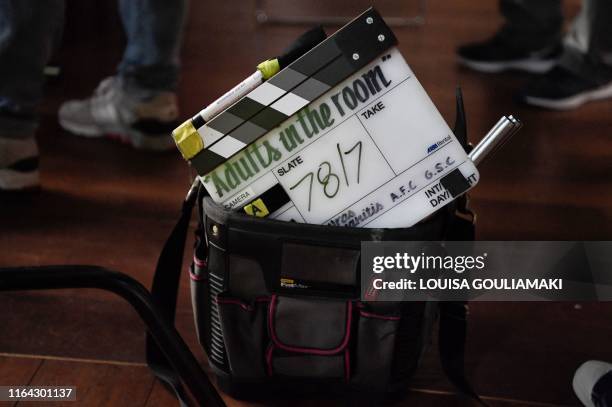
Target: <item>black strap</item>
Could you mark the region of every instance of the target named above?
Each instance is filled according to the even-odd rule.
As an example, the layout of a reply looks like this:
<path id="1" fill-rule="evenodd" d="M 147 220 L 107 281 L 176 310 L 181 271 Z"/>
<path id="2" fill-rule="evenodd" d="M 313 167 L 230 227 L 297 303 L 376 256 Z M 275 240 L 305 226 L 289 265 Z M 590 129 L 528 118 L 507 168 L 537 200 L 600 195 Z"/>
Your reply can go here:
<path id="1" fill-rule="evenodd" d="M 193 208 L 197 199 L 199 188 L 199 181 L 195 180 L 182 206 L 181 214 L 175 226 L 165 244 L 159 256 L 153 280 L 151 292 L 154 300 L 161 310 L 169 323 L 174 324 L 179 285 L 183 262 L 183 258 L 187 234 Z M 191 406 L 190 401 L 178 376 L 150 334 L 147 331 L 146 342 L 146 354 L 147 364 L 157 378 L 174 392 L 182 407 Z"/>
<path id="2" fill-rule="evenodd" d="M 467 302 L 461 301 L 457 302 L 440 302 L 439 307 L 439 335 L 438 342 L 440 358 L 443 370 L 449 379 L 462 394 L 475 400 L 481 405 L 486 406 L 485 402 L 479 397 L 465 376 L 465 350 L 467 330 Z M 451 210 L 453 214 L 445 232 L 445 241 L 475 241 L 475 228 L 474 223 L 475 215 L 469 210 L 467 194 L 464 194 L 455 201 Z M 454 133 L 468 154 L 472 147 L 468 143 L 465 111 L 461 89 L 457 87 L 456 94 L 456 116 Z"/>
<path id="3" fill-rule="evenodd" d="M 439 306 L 440 311 L 439 332 L 439 351 L 442 368 L 449 379 L 464 395 L 473 399 L 485 407 L 486 404 L 473 389 L 469 382 L 466 378 L 464 368 L 464 361 L 467 327 L 467 304 L 464 302 L 441 302 Z"/>
<path id="4" fill-rule="evenodd" d="M 438 345 L 441 364 L 444 372 L 453 385 L 464 395 L 473 399 L 483 406 L 488 406 L 473 389 L 466 377 L 464 368 L 467 327 L 467 303 L 463 301 L 448 301 L 439 303 L 439 322 Z M 445 233 L 446 240 L 474 240 L 474 224 L 454 214 Z"/>
<path id="5" fill-rule="evenodd" d="M 444 371 L 448 378 L 462 394 L 473 399 L 481 405 L 486 406 L 486 404 L 473 389 L 465 375 L 464 364 L 467 327 L 467 303 L 462 301 L 454 302 L 439 302 L 439 333 L 438 344 L 441 363 Z M 467 207 L 467 202 L 456 202 L 444 234 L 447 241 L 473 241 L 475 237 L 475 227 L 473 221 L 473 216 Z M 471 220 L 464 215 L 471 214 Z"/>

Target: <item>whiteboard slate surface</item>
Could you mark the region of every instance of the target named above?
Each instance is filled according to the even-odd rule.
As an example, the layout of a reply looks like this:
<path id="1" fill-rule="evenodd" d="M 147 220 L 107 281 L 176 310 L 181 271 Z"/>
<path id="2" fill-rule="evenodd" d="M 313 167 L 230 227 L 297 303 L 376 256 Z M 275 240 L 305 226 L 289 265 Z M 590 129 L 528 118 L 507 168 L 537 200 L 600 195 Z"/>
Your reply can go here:
<path id="1" fill-rule="evenodd" d="M 387 228 L 409 227 L 423 219 L 475 185 L 479 179 L 478 171 L 428 96 L 399 51 L 394 47 L 308 105 L 211 172 L 199 178 L 213 199 L 228 208 L 243 210 L 250 214 L 286 221 L 343 226 Z M 445 177 L 459 180 L 459 186 L 450 191 L 439 182 Z"/>

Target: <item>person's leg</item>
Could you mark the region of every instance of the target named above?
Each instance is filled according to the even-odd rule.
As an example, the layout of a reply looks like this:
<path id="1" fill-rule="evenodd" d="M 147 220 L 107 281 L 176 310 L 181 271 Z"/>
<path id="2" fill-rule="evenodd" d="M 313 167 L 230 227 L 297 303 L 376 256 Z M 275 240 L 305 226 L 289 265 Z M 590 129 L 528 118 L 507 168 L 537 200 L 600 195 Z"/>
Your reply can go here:
<path id="1" fill-rule="evenodd" d="M 458 49 L 459 62 L 468 67 L 483 72 L 489 72 L 493 73 L 513 69 L 539 73 L 547 71 L 555 64 L 561 53 L 561 32 L 563 17 L 560 0 L 500 0 L 500 12 L 505 18 L 505 23 L 493 37 L 485 41 L 464 45 Z"/>
<path id="2" fill-rule="evenodd" d="M 183 29 L 187 8 L 187 0 L 120 0 L 121 17 L 125 28 L 128 41 L 122 60 L 119 66 L 119 74 L 123 79 L 125 88 L 149 91 L 174 91 L 177 85 L 179 73 L 179 52 L 182 41 Z"/>
<path id="3" fill-rule="evenodd" d="M 595 7 L 592 16 L 592 26 L 589 44 L 589 53 L 596 55 L 603 63 L 609 66 L 612 66 L 612 3 L 608 0 L 587 0 L 591 3 L 595 3 Z"/>
<path id="4" fill-rule="evenodd" d="M 612 65 L 612 2 L 608 0 L 583 0 L 582 10 L 573 23 L 572 27 L 565 40 L 565 56 L 560 60 L 561 65 L 581 76 L 594 76 L 606 83 L 610 78 L 610 70 L 607 66 Z"/>
<path id="5" fill-rule="evenodd" d="M 535 79 L 528 84 L 524 92 L 524 101 L 530 104 L 542 107 L 556 109 L 570 109 L 575 108 L 589 101 L 603 99 L 612 97 L 612 67 L 610 59 L 612 48 L 612 0 L 583 0 L 582 10 L 574 22 L 564 42 L 564 52 L 557 66 L 546 75 Z"/>
<path id="6" fill-rule="evenodd" d="M 560 0 L 500 0 L 500 11 L 505 19 L 505 23 L 500 32 L 500 36 L 508 43 L 518 48 L 529 50 L 538 50 L 556 45 L 560 42 L 562 34 L 563 15 Z"/>
<path id="7" fill-rule="evenodd" d="M 121 15 L 127 38 L 127 45 L 116 76 L 103 81 L 90 99 L 66 102 L 60 109 L 59 116 L 61 126 L 75 134 L 92 137 L 107 135 L 117 135 L 138 148 L 154 150 L 164 150 L 173 147 L 174 143 L 169 134 L 178 123 L 178 105 L 175 92 L 179 74 L 179 54 L 187 10 L 187 0 L 120 0 L 119 4 Z"/>
<path id="8" fill-rule="evenodd" d="M 0 190 L 14 190 L 32 187 L 38 185 L 38 153 L 34 133 L 37 127 L 36 110 L 42 96 L 42 87 L 44 79 L 43 70 L 55 45 L 56 35 L 63 23 L 64 7 L 64 0 L 0 0 Z"/>

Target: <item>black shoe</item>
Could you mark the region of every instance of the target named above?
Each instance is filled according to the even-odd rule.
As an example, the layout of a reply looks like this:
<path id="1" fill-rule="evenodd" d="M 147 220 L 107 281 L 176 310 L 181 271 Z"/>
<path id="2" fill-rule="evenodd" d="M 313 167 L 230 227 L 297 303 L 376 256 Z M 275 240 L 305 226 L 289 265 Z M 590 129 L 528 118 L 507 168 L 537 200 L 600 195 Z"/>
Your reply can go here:
<path id="1" fill-rule="evenodd" d="M 508 70 L 518 70 L 533 73 L 543 73 L 549 70 L 556 64 L 562 53 L 562 48 L 561 44 L 538 50 L 529 50 L 522 48 L 518 48 L 507 43 L 500 35 L 496 35 L 491 39 L 485 42 L 469 44 L 459 47 L 457 51 L 460 63 L 474 70 L 487 73 L 496 73 Z"/>
<path id="2" fill-rule="evenodd" d="M 565 110 L 574 109 L 590 101 L 612 98 L 612 79 L 607 82 L 598 81 L 593 78 L 580 76 L 561 66 L 556 66 L 546 74 L 534 77 L 527 85 L 523 91 L 519 96 L 521 101 L 527 104 L 544 108 L 558 110 Z"/>

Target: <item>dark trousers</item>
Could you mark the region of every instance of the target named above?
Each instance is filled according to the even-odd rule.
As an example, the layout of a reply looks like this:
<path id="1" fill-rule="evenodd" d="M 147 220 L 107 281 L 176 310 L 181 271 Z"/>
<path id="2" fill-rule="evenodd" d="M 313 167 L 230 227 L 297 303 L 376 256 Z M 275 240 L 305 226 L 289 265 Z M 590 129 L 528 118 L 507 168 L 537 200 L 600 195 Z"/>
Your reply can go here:
<path id="1" fill-rule="evenodd" d="M 609 66 L 612 62 L 612 0 L 583 0 L 582 10 L 574 22 L 564 41 L 564 54 L 561 60 L 561 65 L 580 75 L 605 81 L 612 79 L 612 74 Z M 506 21 L 501 33 L 504 39 L 509 43 L 518 47 L 533 50 L 537 50 L 558 45 L 562 40 L 563 13 L 560 0 L 500 0 L 500 10 Z"/>
<path id="2" fill-rule="evenodd" d="M 33 114 L 42 97 L 43 69 L 60 36 L 64 18 L 65 0 L 0 0 L 0 113 L 8 112 L 12 115 L 0 115 L 0 137 L 31 137 L 36 126 Z M 127 45 L 117 73 L 121 78 L 126 91 L 136 93 L 176 89 L 179 71 L 179 52 L 187 8 L 187 0 L 119 0 L 119 8 L 127 39 Z"/>

